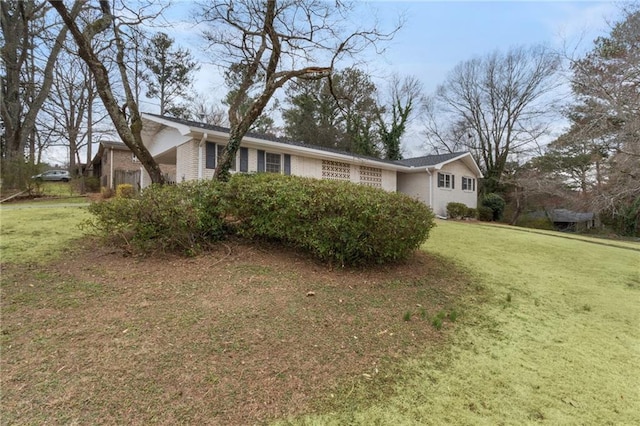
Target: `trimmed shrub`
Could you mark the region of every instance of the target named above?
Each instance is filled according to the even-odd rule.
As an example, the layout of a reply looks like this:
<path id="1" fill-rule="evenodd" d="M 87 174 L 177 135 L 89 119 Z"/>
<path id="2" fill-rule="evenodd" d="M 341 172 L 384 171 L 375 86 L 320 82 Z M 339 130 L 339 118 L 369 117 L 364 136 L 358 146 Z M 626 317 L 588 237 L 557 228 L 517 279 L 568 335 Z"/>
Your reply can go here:
<path id="1" fill-rule="evenodd" d="M 478 219 L 481 221 L 492 221 L 493 219 L 493 213 L 492 209 L 486 206 L 481 206 L 477 208 L 478 215 Z"/>
<path id="2" fill-rule="evenodd" d="M 131 198 L 116 197 L 112 200 L 91 204 L 89 210 L 95 217 L 84 224 L 107 238 L 115 238 L 143 252 L 151 252 L 156 250 L 169 251 L 180 251 L 187 254 L 194 254 L 206 245 L 221 239 L 225 236 L 224 210 L 221 201 L 221 184 L 213 181 L 175 185 L 153 186 L 145 189 L 139 196 Z"/>
<path id="3" fill-rule="evenodd" d="M 132 198 L 135 194 L 133 187 L 131 184 L 119 184 L 116 188 L 116 197 L 119 198 Z"/>
<path id="4" fill-rule="evenodd" d="M 99 192 L 100 190 L 100 178 L 96 176 L 89 176 L 84 178 L 85 180 L 84 185 L 85 183 L 85 190 L 92 193 Z"/>
<path id="5" fill-rule="evenodd" d="M 462 203 L 454 202 L 449 202 L 446 207 L 448 217 L 454 219 L 459 219 L 464 218 L 466 214 L 468 209 L 466 205 Z"/>
<path id="6" fill-rule="evenodd" d="M 478 213 L 477 209 L 473 208 L 467 208 L 467 210 L 465 216 L 466 217 L 471 219 L 475 219 L 478 217 Z"/>
<path id="7" fill-rule="evenodd" d="M 226 196 L 226 202 L 238 233 L 247 237 L 258 237 L 276 240 L 291 246 L 303 248 L 323 260 L 345 265 L 390 262 L 405 258 L 425 241 L 434 223 L 434 215 L 429 207 L 405 195 L 345 182 L 266 174 L 236 175 L 229 180 Z"/>
<path id="8" fill-rule="evenodd" d="M 482 206 L 487 207 L 492 210 L 492 221 L 498 221 L 502 219 L 506 204 L 505 200 L 498 194 L 494 193 L 488 193 L 482 198 L 481 203 Z"/>

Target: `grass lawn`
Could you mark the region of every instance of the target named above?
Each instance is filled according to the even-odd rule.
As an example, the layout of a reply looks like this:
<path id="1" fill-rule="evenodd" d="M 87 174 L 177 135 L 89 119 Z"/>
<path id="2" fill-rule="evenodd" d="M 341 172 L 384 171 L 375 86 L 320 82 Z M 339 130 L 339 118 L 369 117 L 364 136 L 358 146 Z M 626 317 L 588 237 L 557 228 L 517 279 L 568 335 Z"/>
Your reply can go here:
<path id="1" fill-rule="evenodd" d="M 460 267 L 470 270 L 487 290 L 488 298 L 479 306 L 468 305 L 462 316 L 462 324 L 446 350 L 429 354 L 406 363 L 406 379 L 396 387 L 395 396 L 378 404 L 351 407 L 342 411 L 292 420 L 292 424 L 532 424 L 542 422 L 554 424 L 640 425 L 640 244 L 626 243 L 619 247 L 599 245 L 600 240 L 563 238 L 562 234 L 521 232 L 505 227 L 449 222 L 440 222 L 424 248 L 428 252 L 454 260 Z"/>
<path id="2" fill-rule="evenodd" d="M 78 207 L 0 211 L 2 255 L 1 307 L 2 424 L 78 423 L 83 424 L 263 424 L 437 424 L 640 424 L 640 243 L 602 245 L 602 240 L 566 238 L 556 233 L 533 233 L 500 226 L 439 221 L 421 255 L 398 267 L 333 271 L 296 252 L 229 241 L 207 255 L 187 259 L 161 255 L 150 258 L 124 257 L 122 252 L 75 240 L 81 233 L 74 225 L 87 214 Z M 443 329 L 433 326 L 440 318 Z"/>
<path id="3" fill-rule="evenodd" d="M 60 208 L 52 207 L 53 203 L 61 203 L 50 201 L 33 201 L 24 203 L 9 203 L 0 207 L 0 261 L 4 263 L 46 263 L 61 256 L 67 252 L 73 240 L 84 235 L 77 225 L 83 220 L 89 217 L 85 207 L 66 207 Z M 69 204 L 69 200 L 64 200 L 65 204 Z M 82 197 L 83 202 L 87 201 Z"/>

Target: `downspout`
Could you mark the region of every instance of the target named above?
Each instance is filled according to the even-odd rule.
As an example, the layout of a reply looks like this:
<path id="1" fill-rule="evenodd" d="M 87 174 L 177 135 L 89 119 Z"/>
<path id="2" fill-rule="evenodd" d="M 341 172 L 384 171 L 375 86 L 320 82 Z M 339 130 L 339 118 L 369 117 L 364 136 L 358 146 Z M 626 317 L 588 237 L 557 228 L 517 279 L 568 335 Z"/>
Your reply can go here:
<path id="1" fill-rule="evenodd" d="M 437 165 L 432 168 L 430 171 L 428 166 L 426 169 L 427 173 L 428 171 L 429 177 L 429 185 L 430 189 L 429 196 L 429 204 L 432 209 L 434 209 L 433 200 L 433 195 L 434 191 L 433 184 L 433 176 L 432 171 L 436 171 L 440 170 L 442 166 L 441 165 Z"/>
<path id="2" fill-rule="evenodd" d="M 110 164 L 109 183 L 109 187 L 110 189 L 114 189 L 113 186 L 113 178 L 114 180 L 113 171 L 113 148 L 110 148 Z"/>
<path id="3" fill-rule="evenodd" d="M 203 133 L 203 135 L 198 145 L 198 180 L 202 180 L 203 178 L 203 151 L 204 143 L 205 143 L 208 136 L 208 134 L 207 133 Z"/>
<path id="4" fill-rule="evenodd" d="M 427 166 L 426 170 L 429 176 L 429 205 L 432 209 L 433 207 L 433 193 L 432 178 L 432 174 L 428 167 Z"/>

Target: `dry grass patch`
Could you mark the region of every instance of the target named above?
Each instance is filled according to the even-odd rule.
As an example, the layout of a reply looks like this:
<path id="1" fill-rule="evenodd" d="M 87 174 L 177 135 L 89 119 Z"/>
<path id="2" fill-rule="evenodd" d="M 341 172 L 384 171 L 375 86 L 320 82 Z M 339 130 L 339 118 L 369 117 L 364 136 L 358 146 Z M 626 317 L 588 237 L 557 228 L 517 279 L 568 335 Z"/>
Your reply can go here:
<path id="1" fill-rule="evenodd" d="M 439 312 L 454 309 L 462 291 L 468 291 L 468 279 L 439 258 L 420 253 L 398 267 L 333 271 L 305 256 L 273 246 L 256 247 L 236 240 L 211 253 L 195 258 L 132 258 L 88 243 L 72 257 L 46 266 L 2 265 L 2 354 L 3 424 L 71 423 L 90 424 L 255 424 L 271 419 L 328 409 L 333 403 L 330 395 L 363 381 L 381 396 L 392 392 L 397 363 L 440 346 L 453 322 L 445 320 L 443 331 L 436 331 L 430 320 Z"/>

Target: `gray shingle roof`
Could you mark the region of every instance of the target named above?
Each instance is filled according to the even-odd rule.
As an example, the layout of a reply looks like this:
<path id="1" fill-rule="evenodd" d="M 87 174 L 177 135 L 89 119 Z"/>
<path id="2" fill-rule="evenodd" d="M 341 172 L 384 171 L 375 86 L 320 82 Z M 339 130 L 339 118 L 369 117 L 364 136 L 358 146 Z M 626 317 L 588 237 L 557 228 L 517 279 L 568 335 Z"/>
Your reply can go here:
<path id="1" fill-rule="evenodd" d="M 435 165 L 447 161 L 467 153 L 461 152 L 447 154 L 431 155 L 401 160 L 388 160 L 375 157 L 360 155 L 329 147 L 309 144 L 284 138 L 255 133 L 249 133 L 245 136 L 296 146 L 310 148 L 333 153 L 349 155 L 357 158 L 361 158 L 390 164 L 394 164 L 409 167 L 423 167 Z M 186 120 L 149 113 L 144 114 L 191 127 L 195 127 L 203 129 L 226 133 L 229 133 L 230 129 L 225 127 L 217 126 L 190 120 Z"/>
<path id="2" fill-rule="evenodd" d="M 457 152 L 455 153 L 440 154 L 434 155 L 429 155 L 425 156 L 406 159 L 396 161 L 396 163 L 406 166 L 411 167 L 424 167 L 436 165 L 453 159 L 465 154 L 467 152 Z"/>
<path id="3" fill-rule="evenodd" d="M 555 209 L 551 211 L 551 218 L 553 222 L 564 222 L 568 223 L 589 221 L 594 219 L 594 213 L 590 212 L 577 212 L 566 209 Z"/>

